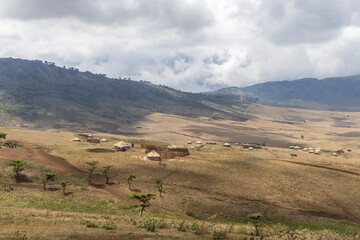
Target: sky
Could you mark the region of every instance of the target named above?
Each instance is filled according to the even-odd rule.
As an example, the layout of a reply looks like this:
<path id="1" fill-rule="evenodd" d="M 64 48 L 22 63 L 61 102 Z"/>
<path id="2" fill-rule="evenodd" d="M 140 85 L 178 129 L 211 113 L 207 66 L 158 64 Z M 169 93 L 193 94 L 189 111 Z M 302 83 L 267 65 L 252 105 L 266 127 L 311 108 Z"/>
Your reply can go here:
<path id="1" fill-rule="evenodd" d="M 75 67 L 83 71 L 106 74 L 110 77 L 130 77 L 135 80 L 144 80 L 191 92 L 209 91 L 228 86 L 245 86 L 268 81 L 289 80 L 307 77 L 322 78 L 360 74 L 360 1 L 355 0 L 211 0 L 14 0 L 0 0 L 0 57 L 11 57 L 51 61 L 60 66 Z"/>

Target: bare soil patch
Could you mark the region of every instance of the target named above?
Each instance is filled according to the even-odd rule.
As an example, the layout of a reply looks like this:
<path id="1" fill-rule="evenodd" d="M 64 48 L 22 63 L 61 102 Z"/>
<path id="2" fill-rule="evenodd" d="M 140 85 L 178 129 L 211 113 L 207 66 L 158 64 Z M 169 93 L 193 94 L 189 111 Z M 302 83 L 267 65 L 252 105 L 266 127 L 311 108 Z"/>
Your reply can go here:
<path id="1" fill-rule="evenodd" d="M 97 148 L 93 148 L 91 149 L 86 149 L 87 152 L 102 153 L 111 153 L 116 151 L 111 149 Z"/>

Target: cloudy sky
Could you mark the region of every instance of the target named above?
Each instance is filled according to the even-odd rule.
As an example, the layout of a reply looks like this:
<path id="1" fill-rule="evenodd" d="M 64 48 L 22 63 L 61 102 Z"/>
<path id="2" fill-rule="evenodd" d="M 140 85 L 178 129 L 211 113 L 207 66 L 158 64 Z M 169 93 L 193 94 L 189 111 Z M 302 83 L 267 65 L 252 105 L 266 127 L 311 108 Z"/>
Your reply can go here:
<path id="1" fill-rule="evenodd" d="M 55 62 L 58 66 L 76 67 L 83 71 L 87 70 L 98 73 L 105 73 L 111 77 L 130 77 L 136 80 L 145 80 L 193 92 L 211 90 L 226 86 L 245 86 L 260 82 L 311 77 L 323 78 L 333 76 L 360 74 L 360 0 L 228 0 L 224 1 L 212 0 L 16 0 L 0 0 L 0 57 L 14 57 L 45 60 Z"/>

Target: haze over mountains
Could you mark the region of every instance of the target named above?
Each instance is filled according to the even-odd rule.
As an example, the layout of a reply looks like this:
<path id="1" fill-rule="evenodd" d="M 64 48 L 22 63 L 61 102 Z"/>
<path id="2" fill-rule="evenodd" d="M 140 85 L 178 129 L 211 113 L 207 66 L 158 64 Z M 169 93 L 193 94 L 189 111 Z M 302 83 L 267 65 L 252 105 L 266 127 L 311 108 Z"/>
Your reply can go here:
<path id="1" fill-rule="evenodd" d="M 328 110 L 351 111 L 360 111 L 360 75 L 355 75 L 353 76 L 328 78 L 321 80 L 314 78 L 307 78 L 291 81 L 285 81 L 267 82 L 241 88 L 233 87 L 225 88 L 215 91 L 216 94 L 235 95 L 246 96 L 255 98 L 261 103 L 282 106 L 315 109 Z"/>

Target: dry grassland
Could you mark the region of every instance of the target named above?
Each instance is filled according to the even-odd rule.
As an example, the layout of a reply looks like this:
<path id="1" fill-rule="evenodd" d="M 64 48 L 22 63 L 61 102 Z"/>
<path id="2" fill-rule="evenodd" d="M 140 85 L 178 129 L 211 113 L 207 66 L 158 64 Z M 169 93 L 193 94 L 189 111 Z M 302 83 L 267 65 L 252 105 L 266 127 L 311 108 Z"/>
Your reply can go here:
<path id="1" fill-rule="evenodd" d="M 15 158 L 27 160 L 28 166 L 24 172 L 32 182 L 16 184 L 11 192 L 1 191 L 0 208 L 4 214 L 1 218 L 0 239 L 25 233 L 28 239 L 69 238 L 79 239 L 103 237 L 107 239 L 200 239 L 210 239 L 215 228 L 227 229 L 234 225 L 229 237 L 235 239 L 247 238 L 254 228 L 246 219 L 247 214 L 262 212 L 266 223 L 262 228 L 262 234 L 268 239 L 289 239 L 293 233 L 310 240 L 324 235 L 329 239 L 352 239 L 359 236 L 360 210 L 359 206 L 360 192 L 357 188 L 360 184 L 360 144 L 356 141 L 360 133 L 360 113 L 321 112 L 306 110 L 293 110 L 258 106 L 256 118 L 247 122 L 233 122 L 226 120 L 214 120 L 194 119 L 154 113 L 137 130 L 137 137 L 94 133 L 100 137 L 107 137 L 108 143 L 94 144 L 83 142 L 77 143 L 70 141 L 76 134 L 69 132 L 52 132 L 5 128 L 0 128 L 0 132 L 7 132 L 9 140 L 18 140 L 24 146 L 16 149 L 0 149 L 1 172 L 0 181 L 8 181 L 12 173 L 6 162 Z M 161 163 L 147 160 L 139 144 L 150 141 L 183 144 L 190 140 L 229 142 L 266 142 L 268 146 L 258 150 L 251 151 L 235 145 L 229 149 L 219 145 L 207 145 L 199 151 L 191 149 L 189 157 L 166 160 Z M 164 181 L 164 198 L 157 197 L 145 214 L 145 219 L 151 217 L 168 222 L 167 227 L 152 233 L 131 223 L 138 218 L 139 209 L 132 206 L 137 203 L 127 199 L 126 195 L 134 192 L 157 193 L 155 178 Z M 309 147 L 335 150 L 342 149 L 353 150 L 336 157 L 327 152 L 317 155 L 283 148 L 291 143 Z M 92 148 L 113 149 L 113 144 L 121 139 L 135 142 L 135 148 L 125 152 L 87 152 Z M 192 222 L 198 221 L 206 226 L 207 233 L 199 236 L 189 230 L 185 232 L 176 231 L 180 221 Z M 57 171 L 58 180 L 53 185 L 53 191 L 41 191 L 41 174 L 50 171 Z M 87 184 L 87 161 L 100 161 L 94 179 L 95 186 Z M 99 226 L 108 223 L 116 223 L 117 229 L 107 231 L 102 228 L 86 228 L 86 221 L 95 221 Z M 101 168 L 109 164 L 114 166 L 110 171 L 112 186 L 105 186 Z M 59 183 L 63 179 L 70 179 L 72 183 L 68 189 L 71 194 L 63 197 Z M 132 171 L 137 175 L 130 191 L 125 177 Z M 296 153 L 297 157 L 291 160 L 290 153 Z M 64 158 L 71 166 L 62 164 Z M 47 158 L 51 155 L 62 158 Z"/>

